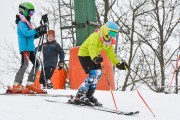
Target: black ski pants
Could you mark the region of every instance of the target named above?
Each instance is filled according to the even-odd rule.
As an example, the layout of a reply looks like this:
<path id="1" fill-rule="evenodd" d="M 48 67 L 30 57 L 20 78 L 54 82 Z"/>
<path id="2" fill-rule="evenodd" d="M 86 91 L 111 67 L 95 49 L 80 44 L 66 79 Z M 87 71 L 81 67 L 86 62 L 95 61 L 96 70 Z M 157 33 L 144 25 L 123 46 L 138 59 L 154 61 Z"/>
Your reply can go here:
<path id="1" fill-rule="evenodd" d="M 47 80 L 50 80 L 54 72 L 55 68 L 53 67 L 48 67 L 43 69 L 42 67 L 40 78 L 40 84 L 44 84 L 45 85 Z M 45 72 L 45 76 L 44 74 Z"/>

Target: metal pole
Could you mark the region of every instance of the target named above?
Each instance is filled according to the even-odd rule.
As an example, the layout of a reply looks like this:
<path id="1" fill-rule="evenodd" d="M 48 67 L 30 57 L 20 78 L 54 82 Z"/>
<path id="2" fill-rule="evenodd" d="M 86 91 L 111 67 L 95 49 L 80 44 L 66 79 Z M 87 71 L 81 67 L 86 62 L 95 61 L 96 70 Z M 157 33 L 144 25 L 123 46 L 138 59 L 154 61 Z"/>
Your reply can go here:
<path id="1" fill-rule="evenodd" d="M 74 32 L 73 27 L 73 22 L 72 9 L 73 9 L 72 6 L 72 1 L 70 0 L 70 8 L 71 20 L 71 32 L 72 38 L 73 44 L 72 42 L 74 48 L 75 45 Z"/>
<path id="2" fill-rule="evenodd" d="M 59 16 L 60 24 L 59 22 L 60 26 L 60 30 L 61 40 L 61 46 L 63 49 L 63 41 L 62 36 L 61 23 L 62 22 L 61 19 L 61 15 L 60 4 L 60 0 L 58 0 L 59 10 Z"/>

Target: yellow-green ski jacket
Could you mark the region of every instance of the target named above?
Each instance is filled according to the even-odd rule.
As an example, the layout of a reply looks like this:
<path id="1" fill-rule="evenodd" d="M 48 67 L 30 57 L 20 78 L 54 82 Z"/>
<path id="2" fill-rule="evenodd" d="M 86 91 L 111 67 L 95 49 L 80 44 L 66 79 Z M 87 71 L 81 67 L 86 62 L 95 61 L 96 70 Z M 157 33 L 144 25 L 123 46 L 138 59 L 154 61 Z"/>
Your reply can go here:
<path id="1" fill-rule="evenodd" d="M 100 55 L 100 52 L 103 50 L 105 50 L 106 54 L 111 62 L 112 62 L 112 63 L 115 67 L 118 62 L 119 64 L 119 60 L 117 58 L 115 52 L 114 54 L 114 49 L 113 45 L 108 46 L 103 43 L 100 38 L 100 34 L 97 32 L 95 32 L 91 34 L 84 42 L 80 47 L 78 54 L 78 56 L 90 56 L 92 61 L 96 56 Z"/>

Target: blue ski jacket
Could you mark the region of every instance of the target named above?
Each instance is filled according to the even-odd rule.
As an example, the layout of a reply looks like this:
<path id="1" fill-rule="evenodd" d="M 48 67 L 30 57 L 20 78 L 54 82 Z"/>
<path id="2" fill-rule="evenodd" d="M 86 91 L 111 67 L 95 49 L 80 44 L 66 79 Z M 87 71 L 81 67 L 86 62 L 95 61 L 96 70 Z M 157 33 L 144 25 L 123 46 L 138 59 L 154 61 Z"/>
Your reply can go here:
<path id="1" fill-rule="evenodd" d="M 37 31 L 33 29 L 30 28 L 27 24 L 28 23 L 26 23 L 21 20 L 20 20 L 17 27 L 18 40 L 19 50 L 20 53 L 24 51 L 35 51 L 34 39 L 36 39 L 33 37 L 37 34 L 38 35 Z"/>

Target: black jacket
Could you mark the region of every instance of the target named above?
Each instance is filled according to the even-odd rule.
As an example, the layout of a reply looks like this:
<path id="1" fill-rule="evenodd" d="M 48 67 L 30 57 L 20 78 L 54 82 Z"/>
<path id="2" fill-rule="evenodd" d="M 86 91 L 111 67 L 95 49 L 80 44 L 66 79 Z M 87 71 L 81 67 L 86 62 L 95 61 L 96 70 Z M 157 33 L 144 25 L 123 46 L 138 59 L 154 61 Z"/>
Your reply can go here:
<path id="1" fill-rule="evenodd" d="M 41 47 L 40 45 L 39 51 L 42 50 L 43 50 L 43 56 L 44 68 L 51 67 L 52 67 L 56 68 L 58 59 L 58 55 L 59 55 L 60 63 L 64 63 L 64 52 L 63 50 L 58 43 L 54 40 L 51 42 L 47 42 L 43 44 L 43 49 L 41 44 Z"/>

